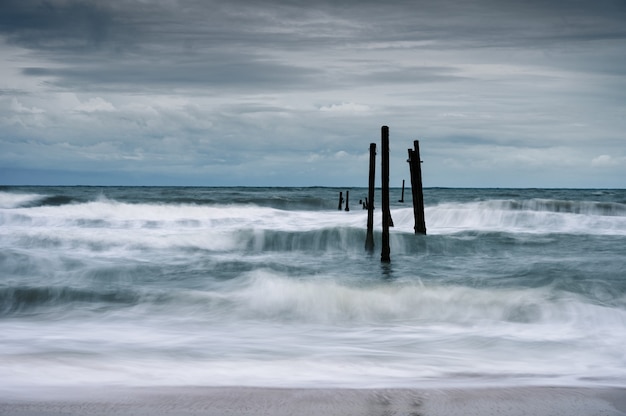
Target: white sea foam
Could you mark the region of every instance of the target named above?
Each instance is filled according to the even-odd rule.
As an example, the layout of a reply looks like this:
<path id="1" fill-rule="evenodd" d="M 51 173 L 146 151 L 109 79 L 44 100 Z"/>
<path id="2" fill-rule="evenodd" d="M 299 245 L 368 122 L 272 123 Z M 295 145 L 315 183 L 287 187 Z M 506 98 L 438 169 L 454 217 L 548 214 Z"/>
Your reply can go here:
<path id="1" fill-rule="evenodd" d="M 42 197 L 38 195 L 5 194 L 11 195 L 0 202 L 15 209 L 0 211 L 0 224 L 40 227 L 110 228 L 119 229 L 172 229 L 201 228 L 228 231 L 247 229 L 282 231 L 308 231 L 340 227 L 365 228 L 366 212 L 359 209 L 348 213 L 338 211 L 288 211 L 271 208 L 252 206 L 207 206 L 175 204 L 130 204 L 102 199 L 88 203 L 26 208 L 15 208 L 22 204 Z M 521 204 L 516 208 L 511 208 L 511 203 L 506 201 L 488 201 L 467 203 L 447 203 L 426 207 L 427 228 L 430 234 L 445 234 L 463 231 L 486 231 L 548 233 L 626 234 L 626 215 L 617 215 L 621 210 L 612 210 L 613 215 L 602 215 L 602 210 L 571 208 L 568 212 L 533 209 L 538 203 Z M 395 226 L 393 232 L 412 232 L 413 222 L 413 209 L 399 208 L 391 210 Z M 378 211 L 374 217 L 376 229 L 380 228 L 382 221 Z"/>
<path id="2" fill-rule="evenodd" d="M 429 233 L 438 234 L 445 234 L 463 231 L 478 231 L 547 234 L 548 233 L 561 233 L 607 235 L 626 235 L 626 215 L 602 215 L 600 211 L 589 209 L 582 212 L 557 212 L 548 210 L 532 209 L 521 208 L 511 209 L 510 204 L 499 201 L 469 203 L 446 203 L 426 208 L 425 213 Z M 412 212 L 408 210 L 401 210 L 398 216 L 402 224 L 410 223 Z"/>
<path id="3" fill-rule="evenodd" d="M 270 208 L 250 206 L 204 206 L 188 204 L 128 204 L 104 199 L 87 203 L 23 208 L 0 209 L 0 236 L 6 245 L 16 247 L 25 245 L 35 249 L 63 252 L 69 250 L 86 258 L 95 254 L 99 257 L 124 257 L 133 252 L 133 258 L 149 260 L 162 255 L 162 250 L 186 248 L 219 252 L 294 250 L 340 250 L 348 252 L 360 252 L 366 224 L 366 212 L 359 210 L 348 213 L 335 211 L 287 211 Z M 521 234 L 537 234 L 626 235 L 626 216 L 612 216 L 515 209 L 508 209 L 489 203 L 448 203 L 426 208 L 428 235 L 444 235 L 465 232 L 501 232 Z M 392 241 L 395 253 L 408 254 L 414 249 L 412 240 L 402 241 L 399 237 L 413 234 L 413 209 L 400 208 L 392 210 L 395 226 L 392 230 Z M 381 220 L 379 214 L 375 218 L 375 230 L 380 230 Z"/>
<path id="4" fill-rule="evenodd" d="M 43 199 L 45 195 L 36 194 L 32 193 L 13 193 L 0 191 L 0 209 L 14 208 Z"/>
<path id="5" fill-rule="evenodd" d="M 3 365 L 2 386 L 33 385 L 121 384 L 126 385 L 249 385 L 303 387 L 399 387 L 462 383 L 478 385 L 501 385 L 550 381 L 554 385 L 586 384 L 579 376 L 625 379 L 623 344 L 626 340 L 623 328 L 626 323 L 626 312 L 586 303 L 574 296 L 562 296 L 545 289 L 488 291 L 463 287 L 392 285 L 349 286 L 326 280 L 299 281 L 261 270 L 230 284 L 238 287 L 207 295 L 202 308 L 202 293 L 196 293 L 197 300 L 168 307 L 156 305 L 147 309 L 135 308 L 131 314 L 101 314 L 96 321 L 50 321 L 44 326 L 32 321 L 13 326 L 3 325 L 3 353 L 13 353 L 14 358 Z M 218 296 L 232 307 L 210 301 L 211 296 Z"/>
<path id="6" fill-rule="evenodd" d="M 413 209 L 393 208 L 392 263 L 388 267 L 363 252 L 366 212 L 286 210 L 248 205 L 157 203 L 128 203 L 100 197 L 89 202 L 35 207 L 37 199 L 14 201 L 0 208 L 0 259 L 3 279 L 0 283 L 0 387 L 92 384 L 97 385 L 229 385 L 329 387 L 408 387 L 462 383 L 478 385 L 534 384 L 622 384 L 626 378 L 626 300 L 620 273 L 624 270 L 620 247 L 626 227 L 620 204 L 605 205 L 536 201 L 445 202 L 425 208 L 429 237 L 413 238 Z M 375 211 L 375 230 L 380 233 L 380 210 Z"/>

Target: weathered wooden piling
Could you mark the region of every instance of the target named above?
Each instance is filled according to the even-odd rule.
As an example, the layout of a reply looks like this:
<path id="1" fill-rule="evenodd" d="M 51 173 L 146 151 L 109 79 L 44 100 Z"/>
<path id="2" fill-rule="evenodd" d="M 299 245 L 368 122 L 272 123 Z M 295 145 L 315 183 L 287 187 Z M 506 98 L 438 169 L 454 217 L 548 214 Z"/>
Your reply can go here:
<path id="1" fill-rule="evenodd" d="M 368 212 L 367 221 L 367 230 L 365 247 L 367 251 L 373 251 L 374 247 L 373 232 L 373 216 L 374 204 L 375 182 L 376 151 L 376 144 L 371 142 L 370 147 L 369 179 L 368 197 L 365 199 Z"/>
<path id="2" fill-rule="evenodd" d="M 338 210 L 342 211 L 343 196 L 343 192 L 340 191 L 339 193 L 339 197 Z"/>
<path id="3" fill-rule="evenodd" d="M 414 149 L 408 149 L 410 171 L 411 179 L 411 184 L 413 203 L 414 218 L 415 224 L 414 226 L 415 234 L 426 234 L 423 194 L 421 168 L 421 161 L 419 147 L 419 140 L 414 140 Z"/>
<path id="4" fill-rule="evenodd" d="M 381 171 L 381 187 L 382 195 L 381 199 L 382 207 L 382 241 L 381 262 L 389 263 L 390 261 L 389 230 L 391 218 L 389 200 L 389 130 L 388 126 L 382 126 L 381 131 Z"/>
<path id="5" fill-rule="evenodd" d="M 346 196 L 345 203 L 346 203 L 345 207 L 345 211 L 348 212 L 350 211 L 349 204 L 349 191 L 346 191 Z"/>

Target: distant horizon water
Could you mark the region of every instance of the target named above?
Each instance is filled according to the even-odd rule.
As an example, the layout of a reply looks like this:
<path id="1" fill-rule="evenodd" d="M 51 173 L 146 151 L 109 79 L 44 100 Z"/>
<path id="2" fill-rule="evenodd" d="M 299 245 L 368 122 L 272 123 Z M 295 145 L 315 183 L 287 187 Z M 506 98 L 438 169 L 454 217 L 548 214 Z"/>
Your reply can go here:
<path id="1" fill-rule="evenodd" d="M 177 184 L 173 185 L 163 184 L 126 184 L 122 185 L 116 184 L 75 184 L 71 185 L 65 184 L 4 184 L 0 183 L 0 188 L 9 188 L 13 189 L 28 188 L 72 188 L 76 187 L 99 188 L 264 188 L 268 189 L 275 188 L 328 188 L 340 190 L 351 189 L 367 189 L 367 185 L 258 185 L 215 185 L 195 184 L 183 185 Z M 626 190 L 626 187 L 602 187 L 550 186 L 546 187 L 528 186 L 444 186 L 431 185 L 422 187 L 425 189 L 495 189 L 545 190 Z M 398 185 L 390 183 L 390 189 L 402 189 L 402 185 Z M 408 179 L 405 185 L 405 189 L 411 189 Z M 377 183 L 376 189 L 380 190 L 380 184 Z"/>

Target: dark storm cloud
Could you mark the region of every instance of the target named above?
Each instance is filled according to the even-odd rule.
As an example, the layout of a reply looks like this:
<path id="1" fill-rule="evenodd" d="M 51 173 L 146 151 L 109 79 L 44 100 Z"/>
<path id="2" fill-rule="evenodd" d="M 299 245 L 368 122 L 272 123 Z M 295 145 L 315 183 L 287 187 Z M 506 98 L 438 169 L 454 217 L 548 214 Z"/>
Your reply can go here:
<path id="1" fill-rule="evenodd" d="M 0 91 L 0 96 L 13 96 L 28 95 L 29 93 L 28 91 L 19 89 L 7 88 L 1 88 Z"/>
<path id="2" fill-rule="evenodd" d="M 122 48 L 135 44 L 155 44 L 200 49 L 207 45 L 266 45 L 284 48 L 330 45 L 339 43 L 402 40 L 463 40 L 485 44 L 501 44 L 529 41 L 559 42 L 581 40 L 622 39 L 626 34 L 622 19 L 626 16 L 626 3 L 620 0 L 576 1 L 493 1 L 489 0 L 466 2 L 443 0 L 435 2 L 425 1 L 344 1 L 340 2 L 280 1 L 259 2 L 249 1 L 162 1 L 142 2 L 130 0 L 103 2 L 80 0 L 4 0 L 0 20 L 0 31 L 8 34 L 11 41 L 32 49 L 75 50 L 78 45 L 95 47 L 109 45 Z"/>
<path id="3" fill-rule="evenodd" d="M 358 82 L 391 83 L 408 83 L 412 84 L 419 83 L 446 82 L 459 81 L 467 78 L 458 74 L 454 69 L 447 67 L 420 67 L 414 66 L 403 68 L 394 68 L 386 70 L 374 71 L 358 79 Z"/>
<path id="4" fill-rule="evenodd" d="M 9 41 L 33 49 L 69 50 L 73 51 L 96 47 L 108 39 L 114 17 L 108 8 L 99 6 L 97 2 L 74 1 L 3 0 L 0 18 L 0 31 L 8 35 Z"/>
<path id="5" fill-rule="evenodd" d="M 252 59 L 244 60 L 240 57 L 218 57 L 210 61 L 183 62 L 168 60 L 153 62 L 121 62 L 105 67 L 98 65 L 85 65 L 62 68 L 23 68 L 23 75 L 52 78 L 51 84 L 56 86 L 87 91 L 101 89 L 132 88 L 139 89 L 144 86 L 181 87 L 199 85 L 205 88 L 231 89 L 237 87 L 248 89 L 265 88 L 275 84 L 288 88 L 297 87 L 314 80 L 314 76 L 318 71 L 308 68 L 302 68 Z"/>
<path id="6" fill-rule="evenodd" d="M 234 1 L 159 1 L 147 2 L 131 1 L 102 2 L 73 0 L 5 0 L 0 20 L 0 33 L 6 34 L 10 42 L 40 53 L 55 67 L 24 68 L 25 75 L 52 77 L 52 85 L 70 88 L 111 88 L 111 84 L 146 86 L 186 87 L 195 84 L 267 88 L 278 87 L 287 88 L 305 85 L 316 88 L 347 76 L 356 82 L 420 82 L 455 80 L 453 69 L 443 67 L 378 70 L 364 74 L 346 66 L 336 75 L 322 76 L 326 68 L 311 69 L 287 56 L 322 55 L 332 48 L 343 48 L 347 53 L 369 48 L 391 50 L 395 48 L 444 50 L 451 48 L 539 47 L 546 44 L 566 48 L 568 43 L 626 38 L 624 1 L 599 0 L 589 7 L 588 2 L 572 1 L 495 1 L 461 2 L 445 0 L 436 2 L 392 0 L 388 2 L 356 1 L 333 2 L 275 1 L 270 2 Z M 425 42 L 412 47 L 410 42 Z"/>
<path id="7" fill-rule="evenodd" d="M 315 36 L 314 31 L 309 33 L 288 18 L 280 17 L 290 14 L 291 7 L 280 6 L 279 10 L 269 13 L 251 6 L 239 8 L 234 3 L 184 2 L 169 4 L 161 2 L 143 3 L 129 1 L 100 3 L 83 1 L 8 1 L 0 18 L 0 33 L 6 33 L 10 42 L 36 52 L 54 66 L 23 68 L 23 75 L 52 78 L 47 84 L 78 90 L 85 88 L 90 91 L 101 86 L 109 91 L 115 83 L 122 88 L 151 86 L 186 87 L 191 85 L 252 88 L 293 87 L 307 83 L 310 88 L 320 71 L 294 63 L 280 62 L 274 52 L 284 48 L 303 47 Z"/>
<path id="8" fill-rule="evenodd" d="M 467 78 L 456 74 L 451 68 L 441 67 L 417 67 L 399 68 L 372 72 L 360 75 L 350 74 L 344 77 L 340 76 L 330 82 L 324 77 L 324 72 L 320 69 L 291 66 L 253 60 L 243 60 L 239 57 L 228 57 L 214 62 L 160 62 L 151 64 L 131 63 L 119 63 L 114 67 L 101 68 L 101 66 L 73 68 L 23 68 L 23 75 L 51 78 L 50 84 L 58 87 L 79 88 L 88 92 L 96 85 L 95 89 L 115 89 L 115 87 L 107 88 L 107 85 L 122 88 L 146 86 L 179 87 L 199 85 L 205 88 L 246 90 L 252 92 L 271 88 L 279 85 L 283 89 L 309 89 L 313 87 L 320 89 L 328 89 L 341 85 L 359 85 L 371 83 L 380 84 L 449 82 L 462 80 Z"/>

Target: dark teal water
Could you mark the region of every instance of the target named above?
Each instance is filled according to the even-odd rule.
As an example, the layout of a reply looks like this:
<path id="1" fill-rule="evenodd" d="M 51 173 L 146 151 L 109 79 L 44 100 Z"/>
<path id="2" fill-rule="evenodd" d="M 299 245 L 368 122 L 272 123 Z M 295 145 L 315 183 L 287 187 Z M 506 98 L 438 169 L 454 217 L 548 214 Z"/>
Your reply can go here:
<path id="1" fill-rule="evenodd" d="M 337 210 L 339 188 L 35 187 L 1 187 L 0 198 L 0 389 L 55 385 L 206 385 L 392 387 L 471 385 L 625 385 L 626 379 L 626 190 L 472 189 L 425 189 L 427 236 L 414 236 L 410 189 L 400 204 L 400 189 L 392 189 L 391 264 L 380 264 L 380 209 L 375 210 L 375 253 L 364 252 L 366 213 L 357 202 L 366 196 L 366 189 L 350 188 L 350 212 Z"/>

